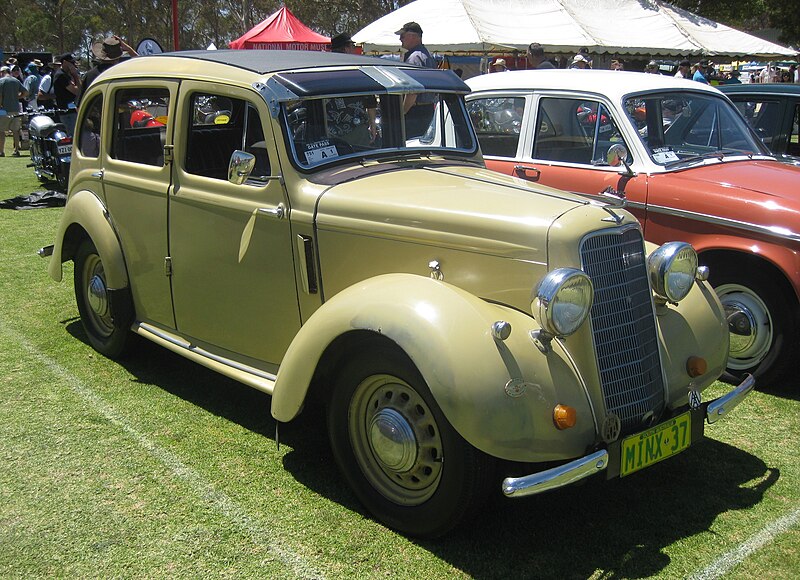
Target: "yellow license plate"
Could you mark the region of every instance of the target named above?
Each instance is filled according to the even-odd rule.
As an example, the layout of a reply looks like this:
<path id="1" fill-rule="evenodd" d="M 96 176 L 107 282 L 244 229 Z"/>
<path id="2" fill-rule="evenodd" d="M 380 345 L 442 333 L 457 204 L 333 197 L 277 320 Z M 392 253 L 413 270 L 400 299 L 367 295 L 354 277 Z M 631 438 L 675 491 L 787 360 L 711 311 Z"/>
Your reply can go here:
<path id="1" fill-rule="evenodd" d="M 690 446 L 691 442 L 691 418 L 690 413 L 686 412 L 647 431 L 627 437 L 622 441 L 620 461 L 620 478 L 628 475 L 674 455 Z"/>

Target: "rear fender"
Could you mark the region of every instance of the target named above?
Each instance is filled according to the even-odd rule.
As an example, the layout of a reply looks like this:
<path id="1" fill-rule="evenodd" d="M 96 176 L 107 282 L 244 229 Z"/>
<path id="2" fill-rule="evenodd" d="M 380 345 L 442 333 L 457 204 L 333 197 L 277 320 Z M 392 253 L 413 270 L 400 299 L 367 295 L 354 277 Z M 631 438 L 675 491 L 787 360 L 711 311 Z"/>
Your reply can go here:
<path id="1" fill-rule="evenodd" d="M 48 268 L 48 274 L 56 281 L 61 281 L 63 276 L 62 263 L 73 258 L 78 245 L 87 236 L 92 240 L 103 262 L 108 288 L 117 289 L 128 287 L 129 282 L 120 243 L 104 205 L 91 191 L 82 190 L 71 195 L 62 215 L 55 239 L 53 253 Z"/>

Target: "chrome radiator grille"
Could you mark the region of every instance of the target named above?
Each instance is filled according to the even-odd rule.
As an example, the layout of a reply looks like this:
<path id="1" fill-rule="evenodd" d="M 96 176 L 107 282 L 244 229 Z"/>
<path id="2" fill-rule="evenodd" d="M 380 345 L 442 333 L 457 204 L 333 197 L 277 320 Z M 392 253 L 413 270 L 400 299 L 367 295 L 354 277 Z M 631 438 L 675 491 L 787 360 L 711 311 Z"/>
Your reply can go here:
<path id="1" fill-rule="evenodd" d="M 601 232 L 584 239 L 581 246 L 582 267 L 592 280 L 594 287 L 594 303 L 590 313 L 593 337 L 607 411 L 620 416 L 623 434 L 646 425 L 652 418 L 658 418 L 664 407 L 664 389 L 651 295 L 647 275 L 646 258 L 642 236 L 637 228 Z"/>

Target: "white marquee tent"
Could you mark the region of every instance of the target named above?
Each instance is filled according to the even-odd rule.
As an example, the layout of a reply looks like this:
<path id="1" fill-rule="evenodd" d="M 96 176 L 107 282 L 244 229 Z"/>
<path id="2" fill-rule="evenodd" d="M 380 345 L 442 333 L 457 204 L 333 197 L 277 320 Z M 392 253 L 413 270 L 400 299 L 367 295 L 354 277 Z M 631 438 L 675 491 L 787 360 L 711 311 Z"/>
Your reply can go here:
<path id="1" fill-rule="evenodd" d="M 405 22 L 414 21 L 422 26 L 424 44 L 429 50 L 441 53 L 468 54 L 507 53 L 516 49 L 523 52 L 533 40 L 543 45 L 548 53 L 574 53 L 581 47 L 587 47 L 592 54 L 605 54 L 659 56 L 688 56 L 692 55 L 763 58 L 793 58 L 797 52 L 677 8 L 658 0 L 417 0 L 369 24 L 352 37 L 355 42 L 363 45 L 364 52 L 399 53 L 399 38 L 395 33 Z"/>

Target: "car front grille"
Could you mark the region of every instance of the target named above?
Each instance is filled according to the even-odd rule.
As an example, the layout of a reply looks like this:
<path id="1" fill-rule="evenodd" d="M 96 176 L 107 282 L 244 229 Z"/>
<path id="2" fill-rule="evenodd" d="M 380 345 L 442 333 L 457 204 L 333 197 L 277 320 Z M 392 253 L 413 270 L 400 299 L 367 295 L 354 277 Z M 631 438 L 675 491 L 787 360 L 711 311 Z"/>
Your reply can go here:
<path id="1" fill-rule="evenodd" d="M 594 286 L 594 303 L 590 313 L 593 337 L 606 409 L 620 418 L 623 434 L 642 428 L 659 417 L 664 408 L 664 391 L 651 291 L 649 287 L 644 243 L 639 229 L 630 227 L 601 232 L 587 237 L 581 243 L 581 257 L 583 269 L 590 277 Z"/>

